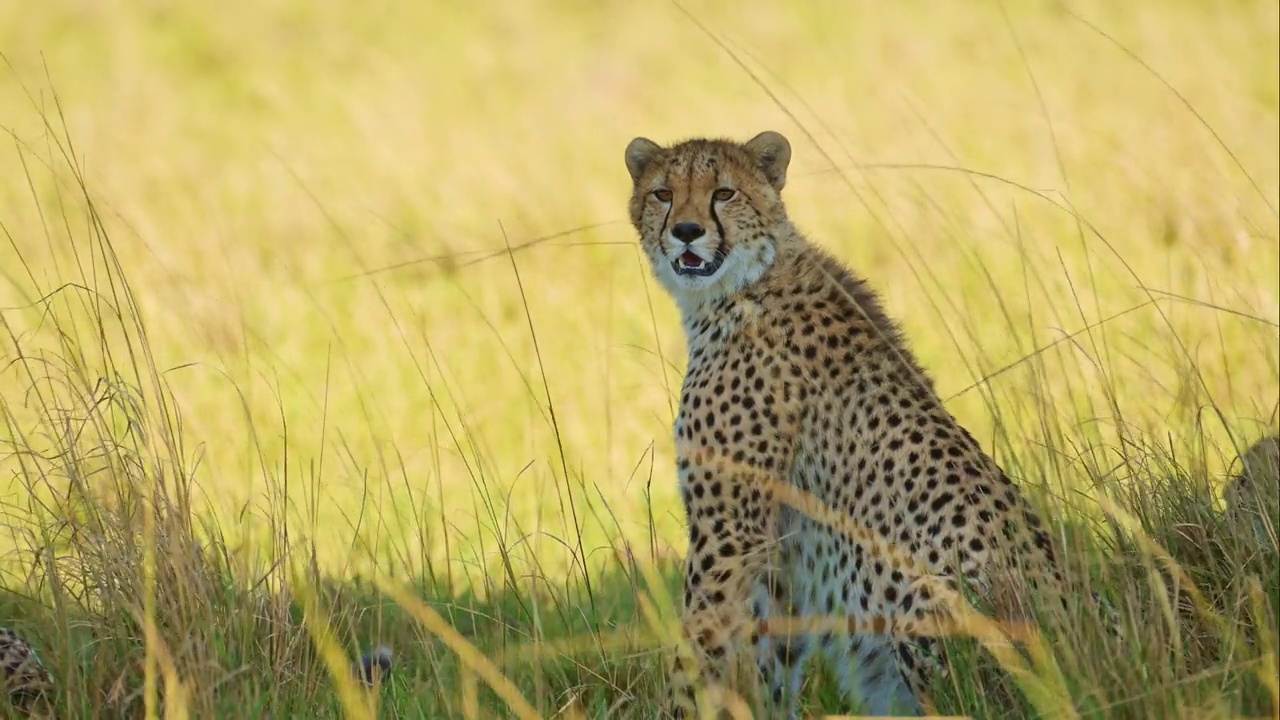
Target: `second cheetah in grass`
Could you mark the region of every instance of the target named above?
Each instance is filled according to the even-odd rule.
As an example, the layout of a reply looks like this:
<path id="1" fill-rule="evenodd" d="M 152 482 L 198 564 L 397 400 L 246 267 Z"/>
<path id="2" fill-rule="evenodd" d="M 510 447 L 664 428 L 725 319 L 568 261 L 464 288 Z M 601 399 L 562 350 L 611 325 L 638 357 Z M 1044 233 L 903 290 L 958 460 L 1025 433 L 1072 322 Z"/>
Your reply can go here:
<path id="1" fill-rule="evenodd" d="M 1258 542 L 1267 543 L 1274 547 L 1277 542 L 1277 527 L 1280 523 L 1280 434 L 1262 438 L 1238 457 L 1239 472 L 1230 479 L 1225 494 L 1227 517 L 1240 527 L 1250 529 Z"/>
<path id="2" fill-rule="evenodd" d="M 7 628 L 0 627 L 0 672 L 3 678 L 4 693 L 16 706 L 28 706 L 40 698 L 47 697 L 53 687 L 52 677 L 29 642 L 19 634 Z"/>

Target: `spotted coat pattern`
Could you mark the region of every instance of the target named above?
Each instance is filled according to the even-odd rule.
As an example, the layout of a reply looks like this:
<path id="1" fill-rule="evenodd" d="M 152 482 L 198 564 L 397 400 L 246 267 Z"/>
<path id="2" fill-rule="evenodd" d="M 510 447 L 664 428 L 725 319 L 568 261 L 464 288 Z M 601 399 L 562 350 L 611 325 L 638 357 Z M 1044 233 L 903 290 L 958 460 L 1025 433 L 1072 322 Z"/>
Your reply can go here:
<path id="1" fill-rule="evenodd" d="M 3 669 L 4 692 L 11 700 L 20 705 L 26 704 L 43 695 L 52 689 L 52 678 L 27 640 L 10 629 L 0 627 L 0 665 Z"/>
<path id="2" fill-rule="evenodd" d="M 1241 454 L 1237 461 L 1238 471 L 1227 484 L 1225 495 L 1227 517 L 1240 527 L 1251 530 L 1259 543 L 1276 546 L 1277 528 L 1280 523 L 1280 435 L 1271 435 L 1258 440 Z"/>
<path id="3" fill-rule="evenodd" d="M 674 430 L 679 484 L 689 527 L 683 593 L 683 634 L 690 653 L 679 655 L 673 666 L 664 711 L 671 717 L 694 718 L 698 698 L 731 700 L 725 690 L 773 704 L 772 717 L 795 717 L 806 661 L 817 651 L 827 656 L 846 695 L 872 714 L 920 714 L 926 707 L 930 680 L 941 667 L 930 627 L 946 615 L 959 584 L 1015 609 L 1026 591 L 1061 582 L 1048 537 L 1015 486 L 950 414 L 870 287 L 795 229 L 780 199 L 792 150 L 784 136 L 768 131 L 745 143 L 697 138 L 668 147 L 637 137 L 625 151 L 633 186 L 629 215 L 656 277 L 679 306 L 688 346 L 688 361 Z M 783 619 L 841 618 L 856 632 L 769 633 Z M 800 512 L 807 498 L 818 511 Z"/>

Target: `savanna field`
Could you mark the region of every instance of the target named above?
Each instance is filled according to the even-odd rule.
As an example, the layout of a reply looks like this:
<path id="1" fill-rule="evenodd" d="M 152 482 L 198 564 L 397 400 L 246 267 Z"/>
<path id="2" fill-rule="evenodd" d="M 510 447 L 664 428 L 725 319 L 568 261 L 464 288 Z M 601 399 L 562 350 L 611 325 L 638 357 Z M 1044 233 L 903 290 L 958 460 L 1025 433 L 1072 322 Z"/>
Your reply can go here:
<path id="1" fill-rule="evenodd" d="M 1126 631 L 1115 641 L 1084 620 L 1049 629 L 1021 660 L 956 640 L 956 667 L 935 702 L 942 714 L 990 718 L 1276 717 L 1280 574 L 1274 520 L 1258 535 L 1224 519 L 1222 493 L 1243 449 L 1280 428 L 1280 10 L 1278 2 L 866 2 L 508 3 L 98 2 L 0 3 L 0 623 L 28 637 L 57 681 L 48 703 L 56 717 L 654 717 L 665 682 L 665 652 L 675 637 L 684 518 L 676 488 L 671 431 L 686 356 L 677 309 L 652 277 L 627 219 L 627 141 L 783 132 L 794 153 L 784 197 L 796 226 L 871 281 L 955 415 L 1047 512 L 1071 548 L 1073 573 L 1118 606 Z M 372 692 L 356 685 L 350 663 L 379 645 L 392 650 L 393 672 Z M 804 689 L 810 715 L 852 713 L 820 673 Z"/>

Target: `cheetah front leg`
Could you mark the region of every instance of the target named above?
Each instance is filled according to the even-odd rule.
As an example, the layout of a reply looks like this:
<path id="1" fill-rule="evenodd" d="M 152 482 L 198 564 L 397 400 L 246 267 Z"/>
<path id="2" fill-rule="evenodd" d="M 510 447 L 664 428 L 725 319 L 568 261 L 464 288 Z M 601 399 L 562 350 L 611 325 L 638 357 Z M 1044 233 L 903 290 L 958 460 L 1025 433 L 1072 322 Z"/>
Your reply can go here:
<path id="1" fill-rule="evenodd" d="M 673 668 L 665 708 L 667 716 L 689 720 L 696 717 L 695 679 L 701 679 L 711 706 L 734 698 L 724 692 L 749 691 L 737 699 L 750 703 L 755 697 L 756 659 L 739 651 L 759 641 L 753 602 L 755 592 L 768 575 L 770 554 L 775 551 L 776 509 L 767 485 L 756 473 L 739 471 L 717 475 L 725 480 L 709 480 L 709 489 L 687 493 L 690 541 L 685 567 L 682 630 L 692 656 L 678 658 Z"/>
<path id="2" fill-rule="evenodd" d="M 781 346 L 780 341 L 761 342 L 763 330 L 753 327 L 738 334 L 729 344 L 708 355 L 695 352 L 686 376 L 675 430 L 677 467 L 688 522 L 689 546 L 684 578 L 682 632 L 691 653 L 674 667 L 664 708 L 670 716 L 692 720 L 695 716 L 695 680 L 697 676 L 712 690 L 710 706 L 724 690 L 751 689 L 747 699 L 754 700 L 759 673 L 757 662 L 742 663 L 750 654 L 739 652 L 760 640 L 751 600 L 772 569 L 779 548 L 777 488 L 791 477 L 800 395 L 782 364 L 764 356 L 768 349 Z M 749 392 L 719 381 L 740 373 L 747 380 L 756 367 L 766 368 L 752 379 Z"/>

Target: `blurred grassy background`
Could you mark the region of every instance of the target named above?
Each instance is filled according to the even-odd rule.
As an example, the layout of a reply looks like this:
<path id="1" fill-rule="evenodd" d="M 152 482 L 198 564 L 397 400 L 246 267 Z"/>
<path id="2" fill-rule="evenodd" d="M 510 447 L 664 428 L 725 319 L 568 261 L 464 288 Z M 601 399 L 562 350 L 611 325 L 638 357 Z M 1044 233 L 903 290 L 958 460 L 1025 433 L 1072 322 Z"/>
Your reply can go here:
<path id="1" fill-rule="evenodd" d="M 214 510 L 233 545 L 271 536 L 264 506 L 289 498 L 298 534 L 316 540 L 319 564 L 340 575 L 369 557 L 407 573 L 492 571 L 501 560 L 487 537 L 527 538 L 515 560 L 554 576 L 576 563 L 613 564 L 612 545 L 683 549 L 669 438 L 684 343 L 673 307 L 651 280 L 624 217 L 629 188 L 621 150 L 638 133 L 663 142 L 704 133 L 744 138 L 769 127 L 789 136 L 795 152 L 786 198 L 797 225 L 873 281 L 957 414 L 989 448 L 994 442 L 991 396 L 999 396 L 1012 438 L 1024 451 L 1045 424 L 1080 426 L 1118 454 L 1126 431 L 1202 448 L 1208 470 L 1219 474 L 1234 453 L 1228 431 L 1244 443 L 1276 423 L 1280 286 L 1277 2 L 1120 2 L 690 2 L 684 7 L 741 58 L 744 68 L 674 4 L 558 0 L 533 4 L 57 1 L 0 4 L 0 122 L 11 139 L 0 147 L 0 307 L 11 336 L 0 378 L 16 435 L 36 386 L 13 359 L 58 352 L 62 342 L 37 299 L 70 281 L 93 286 L 85 217 L 45 122 L 65 126 L 182 417 L 184 459 L 194 466 L 200 504 Z M 1018 414 L 1031 376 L 1055 398 L 1055 418 Z M 1048 344 L 1118 315 L 976 390 L 974 382 Z M 22 506 L 18 453 L 5 461 L 6 507 Z M 89 338 L 76 347 L 90 359 L 105 352 Z M 74 316 L 84 297 L 56 298 Z"/>

